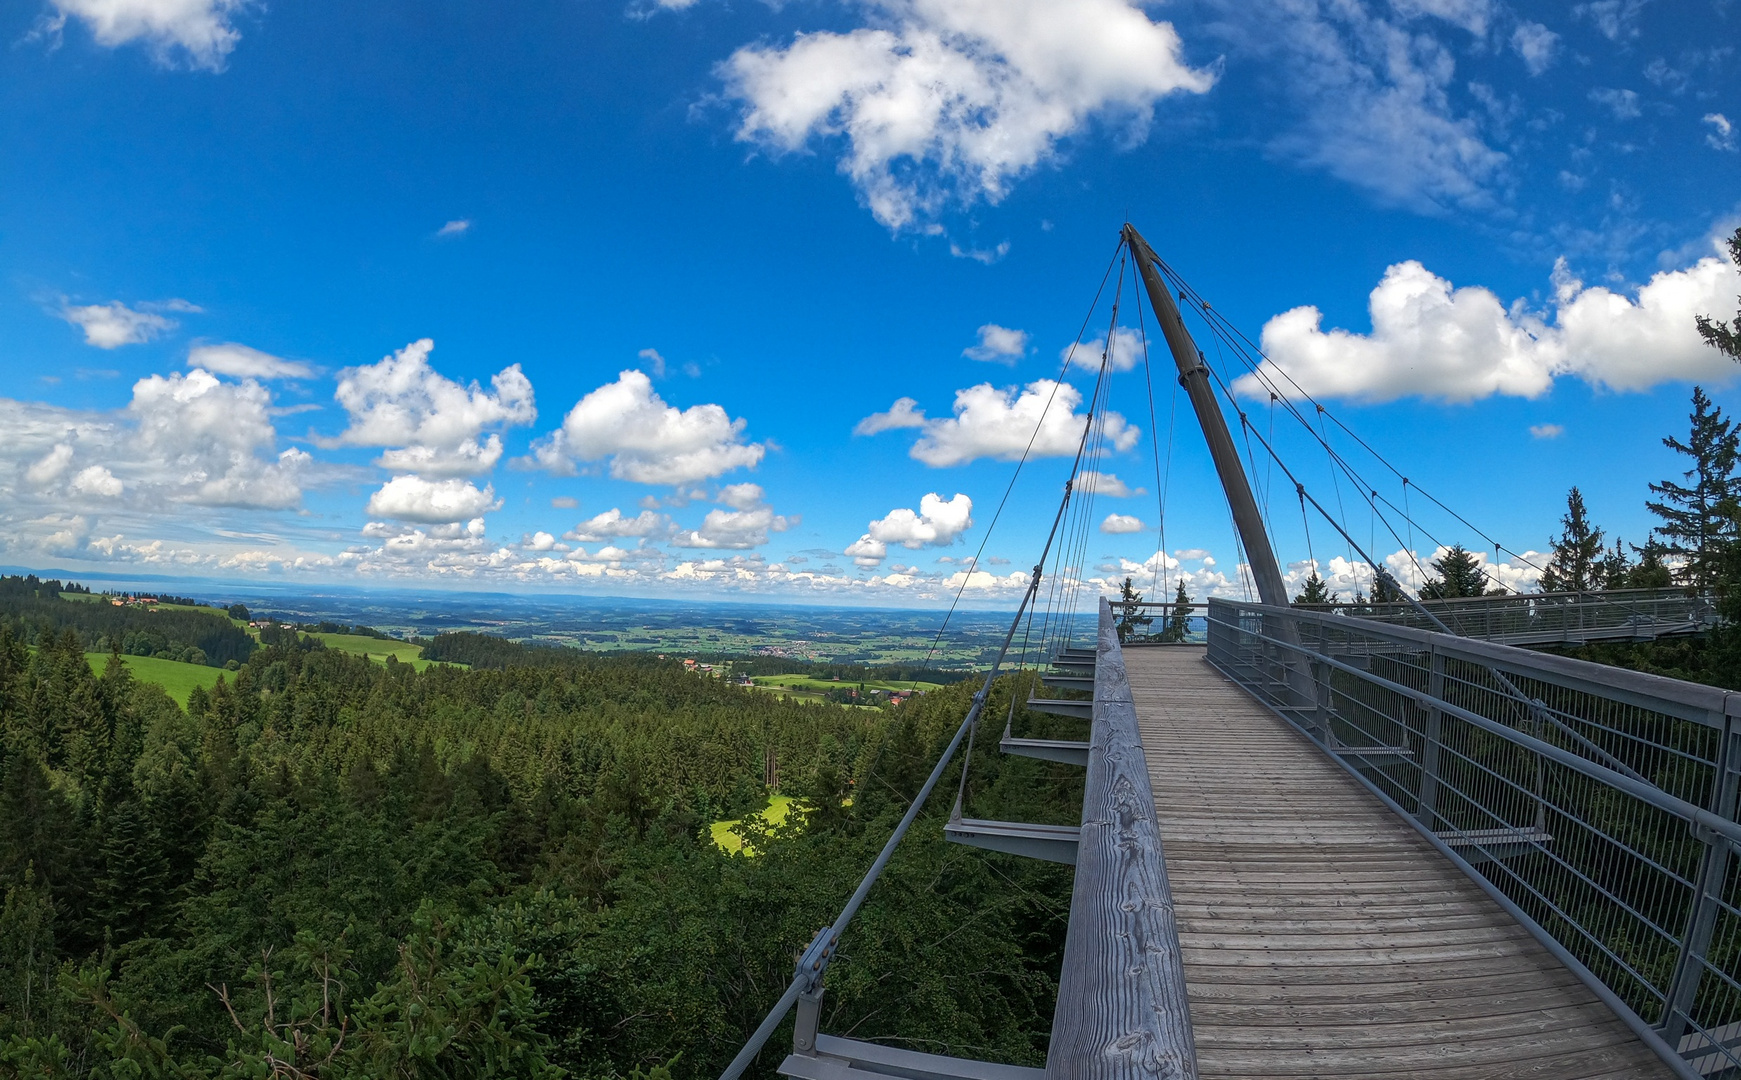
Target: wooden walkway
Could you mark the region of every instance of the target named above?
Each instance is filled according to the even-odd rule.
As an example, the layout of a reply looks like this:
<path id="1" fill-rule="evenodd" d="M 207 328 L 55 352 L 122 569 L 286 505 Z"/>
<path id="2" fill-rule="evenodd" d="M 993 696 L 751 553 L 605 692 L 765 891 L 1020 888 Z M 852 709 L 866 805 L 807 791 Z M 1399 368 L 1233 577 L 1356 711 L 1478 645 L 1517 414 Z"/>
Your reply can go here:
<path id="1" fill-rule="evenodd" d="M 1262 708 L 1208 664 L 1201 647 L 1128 647 L 1125 657 L 1153 791 L 1180 935 L 1201 1077 L 1521 1078 L 1670 1077 L 1668 1069 L 1592 992 L 1436 849 L 1300 734 Z"/>

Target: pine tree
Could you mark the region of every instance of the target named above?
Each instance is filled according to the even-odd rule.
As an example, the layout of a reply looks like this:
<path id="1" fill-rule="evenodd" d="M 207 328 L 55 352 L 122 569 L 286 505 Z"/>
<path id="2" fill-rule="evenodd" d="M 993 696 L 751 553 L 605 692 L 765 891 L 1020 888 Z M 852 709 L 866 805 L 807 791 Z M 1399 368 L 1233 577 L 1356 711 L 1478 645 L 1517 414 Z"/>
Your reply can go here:
<path id="1" fill-rule="evenodd" d="M 1696 322 L 1701 335 L 1706 343 L 1741 363 L 1741 310 L 1734 321 L 1726 324 L 1720 319 L 1715 320 L 1705 315 L 1697 316 Z M 1741 227 L 1727 242 L 1731 259 L 1741 268 Z"/>
<path id="2" fill-rule="evenodd" d="M 1329 591 L 1326 584 L 1314 568 L 1304 583 L 1302 592 L 1294 598 L 1293 603 L 1297 605 L 1329 605 L 1336 603 L 1337 595 Z"/>
<path id="3" fill-rule="evenodd" d="M 1606 549 L 1597 563 L 1596 570 L 1597 587 L 1604 589 L 1620 589 L 1629 587 L 1628 582 L 1633 566 L 1626 554 L 1624 542 L 1617 537 L 1612 548 Z"/>
<path id="4" fill-rule="evenodd" d="M 1444 599 L 1486 595 L 1486 578 L 1479 559 L 1460 544 L 1456 544 L 1431 565 L 1439 576 L 1429 580 L 1420 592 L 1421 599 Z"/>
<path id="5" fill-rule="evenodd" d="M 1115 606 L 1118 611 L 1118 617 L 1115 627 L 1120 642 L 1124 643 L 1141 627 L 1145 627 L 1153 622 L 1153 618 L 1144 612 L 1142 594 L 1134 590 L 1132 578 L 1127 576 L 1122 585 L 1120 597 Z"/>
<path id="6" fill-rule="evenodd" d="M 1182 578 L 1178 583 L 1170 615 L 1164 619 L 1163 628 L 1158 636 L 1159 640 L 1166 642 L 1181 643 L 1188 639 L 1189 621 L 1192 614 L 1192 598 L 1188 593 Z"/>
<path id="7" fill-rule="evenodd" d="M 1570 489 L 1567 499 L 1567 512 L 1562 519 L 1563 533 L 1553 544 L 1553 558 L 1542 574 L 1540 585 L 1543 592 L 1581 592 L 1601 588 L 1604 584 L 1600 565 L 1603 557 L 1604 532 L 1590 523 L 1581 491 L 1575 486 Z"/>
<path id="8" fill-rule="evenodd" d="M 1668 480 L 1648 485 L 1652 493 L 1662 496 L 1662 501 L 1648 501 L 1646 507 L 1664 522 L 1655 532 L 1664 540 L 1664 552 L 1684 560 L 1676 573 L 1683 583 L 1706 589 L 1718 584 L 1725 549 L 1734 541 L 1737 500 L 1741 485 L 1734 473 L 1741 453 L 1741 434 L 1697 385 L 1693 391 L 1689 439 L 1685 444 L 1671 436 L 1662 440 L 1665 446 L 1692 459 L 1692 466 L 1683 475 L 1691 487 Z"/>
<path id="9" fill-rule="evenodd" d="M 1634 547 L 1634 551 L 1640 555 L 1639 561 L 1628 569 L 1624 584 L 1630 588 L 1668 588 L 1673 584 L 1671 571 L 1666 562 L 1669 549 L 1651 534 L 1643 547 Z"/>

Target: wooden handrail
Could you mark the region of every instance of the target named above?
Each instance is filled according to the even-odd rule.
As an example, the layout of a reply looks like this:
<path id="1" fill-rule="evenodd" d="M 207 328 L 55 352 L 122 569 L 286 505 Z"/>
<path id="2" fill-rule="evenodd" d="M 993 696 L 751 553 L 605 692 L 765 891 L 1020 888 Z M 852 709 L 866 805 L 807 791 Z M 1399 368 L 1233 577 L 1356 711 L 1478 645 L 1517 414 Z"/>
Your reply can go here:
<path id="1" fill-rule="evenodd" d="M 1149 776 L 1122 653 L 1109 603 L 1100 602 L 1095 695 L 1082 820 L 1069 924 L 1046 1072 L 1048 1080 L 1109 1080 L 1136 1077 L 1196 1080 L 1197 1067 L 1181 954 Z"/>

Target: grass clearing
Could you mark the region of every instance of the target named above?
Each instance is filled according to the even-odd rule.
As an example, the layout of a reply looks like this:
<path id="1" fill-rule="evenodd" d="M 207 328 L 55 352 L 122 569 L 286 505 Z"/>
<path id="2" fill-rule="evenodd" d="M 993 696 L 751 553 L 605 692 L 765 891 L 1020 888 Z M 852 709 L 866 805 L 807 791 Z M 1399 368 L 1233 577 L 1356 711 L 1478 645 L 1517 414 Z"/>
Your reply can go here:
<path id="1" fill-rule="evenodd" d="M 422 647 L 393 639 L 383 639 L 362 635 L 326 633 L 311 633 L 306 635 L 321 641 L 330 649 L 361 656 L 385 664 L 387 657 L 392 656 L 400 663 L 411 663 L 420 673 L 436 662 L 422 659 Z"/>
<path id="2" fill-rule="evenodd" d="M 141 656 L 122 656 L 123 663 L 135 679 L 161 686 L 172 699 L 185 708 L 191 691 L 197 686 L 209 690 L 226 671 L 220 668 Z M 110 654 L 102 652 L 88 652 L 84 654 L 93 672 L 99 675 L 104 671 Z"/>
<path id="3" fill-rule="evenodd" d="M 928 691 L 940 689 L 943 684 L 925 681 L 845 680 L 819 679 L 803 673 L 766 676 L 755 676 L 752 681 L 759 686 L 776 687 L 792 691 L 825 693 L 831 690 L 861 686 L 866 690 L 878 690 L 886 692 L 903 692 L 911 690 Z"/>
<path id="4" fill-rule="evenodd" d="M 713 842 L 723 850 L 732 853 L 754 854 L 754 850 L 746 851 L 742 839 L 730 830 L 740 824 L 743 819 L 733 819 L 711 823 L 711 835 Z M 768 805 L 754 816 L 771 825 L 782 824 L 787 818 L 795 799 L 789 796 L 777 794 L 770 796 Z"/>

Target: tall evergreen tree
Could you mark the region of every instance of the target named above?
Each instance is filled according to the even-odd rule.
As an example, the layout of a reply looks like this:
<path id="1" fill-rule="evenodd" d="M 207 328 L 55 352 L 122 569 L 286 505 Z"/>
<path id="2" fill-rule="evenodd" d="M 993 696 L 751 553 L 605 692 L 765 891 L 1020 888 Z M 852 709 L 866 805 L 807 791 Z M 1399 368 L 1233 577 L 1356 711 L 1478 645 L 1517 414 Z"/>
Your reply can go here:
<path id="1" fill-rule="evenodd" d="M 1145 613 L 1142 594 L 1134 589 L 1132 578 L 1127 576 L 1122 585 L 1120 597 L 1115 605 L 1118 615 L 1115 627 L 1120 643 L 1130 639 L 1140 627 L 1145 627 L 1153 623 L 1153 618 Z"/>
<path id="2" fill-rule="evenodd" d="M 1295 596 L 1293 603 L 1301 605 L 1328 605 L 1336 602 L 1336 594 L 1329 591 L 1326 584 L 1314 568 L 1303 584 L 1302 592 Z"/>
<path id="3" fill-rule="evenodd" d="M 1603 563 L 1604 551 L 1604 532 L 1590 523 L 1581 491 L 1575 486 L 1568 492 L 1566 513 L 1562 518 L 1563 531 L 1560 537 L 1553 541 L 1553 558 L 1542 574 L 1541 589 L 1545 592 L 1587 591 L 1604 587 Z"/>
<path id="4" fill-rule="evenodd" d="M 1431 563 L 1438 576 L 1430 579 L 1420 591 L 1421 599 L 1442 599 L 1483 596 L 1487 593 L 1487 580 L 1478 558 L 1459 543 L 1446 551 L 1444 555 Z"/>
<path id="5" fill-rule="evenodd" d="M 1673 584 L 1672 573 L 1666 562 L 1668 548 L 1651 534 L 1644 546 L 1633 548 L 1639 555 L 1639 561 L 1628 568 L 1625 579 L 1625 586 L 1631 588 L 1667 588 Z"/>
<path id="6" fill-rule="evenodd" d="M 1192 611 L 1192 598 L 1187 591 L 1183 579 L 1178 582 L 1171 612 L 1164 621 L 1163 629 L 1158 636 L 1161 641 L 1177 643 L 1185 642 L 1188 637 L 1189 622 Z"/>
<path id="7" fill-rule="evenodd" d="M 1736 318 L 1730 323 L 1704 315 L 1698 316 L 1696 321 L 1700 333 L 1707 343 L 1736 361 L 1741 363 L 1741 311 L 1738 311 Z M 1741 227 L 1727 242 L 1731 258 L 1741 269 Z M 1740 297 L 1737 305 L 1741 305 Z"/>
<path id="8" fill-rule="evenodd" d="M 1699 386 L 1694 386 L 1689 438 L 1685 443 L 1671 436 L 1663 439 L 1664 446 L 1691 459 L 1691 467 L 1683 473 L 1690 486 L 1668 480 L 1648 485 L 1652 493 L 1661 496 L 1660 501 L 1647 501 L 1646 508 L 1663 520 L 1656 532 L 1664 541 L 1666 554 L 1683 559 L 1677 575 L 1683 583 L 1709 589 L 1720 581 L 1723 556 L 1735 537 L 1737 500 L 1741 485 L 1735 474 L 1741 450 L 1741 435 Z"/>

